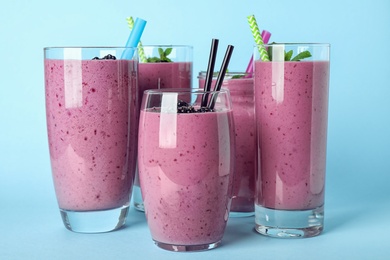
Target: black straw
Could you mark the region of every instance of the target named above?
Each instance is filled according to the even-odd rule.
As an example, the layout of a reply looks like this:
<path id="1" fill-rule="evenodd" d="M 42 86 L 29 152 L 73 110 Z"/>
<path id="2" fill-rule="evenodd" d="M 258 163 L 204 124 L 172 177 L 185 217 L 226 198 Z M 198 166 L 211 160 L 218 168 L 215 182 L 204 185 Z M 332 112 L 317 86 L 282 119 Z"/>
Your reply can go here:
<path id="1" fill-rule="evenodd" d="M 219 40 L 217 39 L 212 39 L 212 42 L 210 52 L 208 67 L 207 69 L 205 83 L 204 87 L 204 91 L 206 92 L 210 91 L 213 77 L 214 71 L 215 62 L 217 53 Z M 205 93 L 202 98 L 201 107 L 206 107 L 208 102 L 208 93 Z"/>
<path id="2" fill-rule="evenodd" d="M 230 60 L 231 56 L 233 52 L 234 46 L 230 45 L 228 45 L 223 62 L 217 78 L 216 83 L 214 90 L 215 91 L 220 91 L 226 73 Z M 210 101 L 210 105 L 208 106 L 211 110 L 212 109 L 214 108 L 217 96 L 217 93 L 214 93 Z"/>

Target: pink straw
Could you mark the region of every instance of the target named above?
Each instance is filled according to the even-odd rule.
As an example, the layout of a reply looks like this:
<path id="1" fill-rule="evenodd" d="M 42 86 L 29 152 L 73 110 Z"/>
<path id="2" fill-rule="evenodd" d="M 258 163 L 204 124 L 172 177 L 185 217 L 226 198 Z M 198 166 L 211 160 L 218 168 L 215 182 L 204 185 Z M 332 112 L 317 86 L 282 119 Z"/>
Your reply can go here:
<path id="1" fill-rule="evenodd" d="M 253 71 L 253 55 L 252 55 L 246 70 L 246 76 L 244 77 L 248 78 L 252 77 Z M 264 44 L 267 44 L 271 36 L 271 33 L 265 30 L 263 30 L 261 34 Z"/>

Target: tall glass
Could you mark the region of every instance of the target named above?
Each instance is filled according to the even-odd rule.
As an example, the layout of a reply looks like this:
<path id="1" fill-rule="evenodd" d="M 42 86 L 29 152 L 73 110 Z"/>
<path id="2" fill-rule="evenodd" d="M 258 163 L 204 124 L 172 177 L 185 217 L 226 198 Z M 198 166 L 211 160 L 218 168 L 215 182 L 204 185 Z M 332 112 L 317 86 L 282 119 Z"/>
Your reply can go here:
<path id="1" fill-rule="evenodd" d="M 157 246 L 164 249 L 174 251 L 194 251 L 216 248 L 221 242 L 228 219 L 232 194 L 232 184 L 234 169 L 234 128 L 230 97 L 228 90 L 222 90 L 218 92 L 205 92 L 201 89 L 168 89 L 164 90 L 149 90 L 144 92 L 140 115 L 138 157 L 139 175 L 146 216 L 151 235 Z M 214 97 L 216 102 L 214 109 L 210 110 L 200 107 L 200 102 L 206 93 L 209 98 Z"/>
<path id="2" fill-rule="evenodd" d="M 272 61 L 261 61 L 258 46 L 255 47 L 255 80 L 255 100 L 258 154 L 257 188 L 255 212 L 256 229 L 259 233 L 270 236 L 287 238 L 316 236 L 322 232 L 324 219 L 324 203 L 326 160 L 329 73 L 329 44 L 296 43 L 298 44 L 280 44 L 264 45 Z M 310 56 L 296 61 L 294 58 L 299 52 L 301 57 Z"/>
<path id="3" fill-rule="evenodd" d="M 151 89 L 184 88 L 189 90 L 192 86 L 193 60 L 193 50 L 192 46 L 184 45 L 144 45 L 143 48 L 144 55 L 140 55 L 139 74 L 139 100 L 141 100 L 144 91 Z M 134 206 L 137 210 L 144 211 L 143 202 L 139 183 L 138 172 L 137 169 L 135 180 L 133 195 L 133 200 Z"/>
<path id="4" fill-rule="evenodd" d="M 125 224 L 130 202 L 136 162 L 138 101 L 137 69 L 138 65 L 137 50 L 133 48 L 111 47 L 52 47 L 44 49 L 44 61 L 47 127 L 52 174 L 58 203 L 63 222 L 66 228 L 74 232 L 92 233 L 112 231 L 119 228 Z M 127 56 L 121 59 L 122 54 Z"/>
<path id="5" fill-rule="evenodd" d="M 230 214 L 231 217 L 245 217 L 254 215 L 255 174 L 256 148 L 256 136 L 254 112 L 254 97 L 253 78 L 246 75 L 245 72 L 227 72 L 221 88 L 228 89 L 231 95 L 233 114 L 235 125 L 235 141 L 236 145 L 235 162 L 235 176 L 233 184 L 233 196 Z M 206 72 L 200 72 L 198 77 L 199 81 L 199 87 L 203 88 L 205 82 Z M 213 80 L 214 85 L 216 81 L 216 75 Z"/>

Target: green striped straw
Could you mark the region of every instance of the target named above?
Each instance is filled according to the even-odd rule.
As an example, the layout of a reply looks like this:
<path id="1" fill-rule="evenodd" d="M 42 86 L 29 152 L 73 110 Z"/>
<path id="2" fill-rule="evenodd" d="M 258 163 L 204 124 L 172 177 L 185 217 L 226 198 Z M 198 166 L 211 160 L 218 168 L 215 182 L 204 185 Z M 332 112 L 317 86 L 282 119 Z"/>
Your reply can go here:
<path id="1" fill-rule="evenodd" d="M 260 53 L 260 57 L 262 61 L 270 61 L 268 54 L 264 46 L 264 43 L 254 15 L 251 15 L 247 17 L 248 19 L 249 25 L 254 38 L 256 44 Z"/>
<path id="2" fill-rule="evenodd" d="M 139 56 L 141 60 L 141 62 L 146 63 L 147 61 L 146 56 L 145 58 L 145 54 L 141 41 L 139 41 L 138 46 L 138 50 Z M 128 24 L 128 28 L 129 26 L 130 30 L 132 30 L 134 26 L 134 21 L 132 16 L 131 16 L 127 18 L 126 19 Z"/>

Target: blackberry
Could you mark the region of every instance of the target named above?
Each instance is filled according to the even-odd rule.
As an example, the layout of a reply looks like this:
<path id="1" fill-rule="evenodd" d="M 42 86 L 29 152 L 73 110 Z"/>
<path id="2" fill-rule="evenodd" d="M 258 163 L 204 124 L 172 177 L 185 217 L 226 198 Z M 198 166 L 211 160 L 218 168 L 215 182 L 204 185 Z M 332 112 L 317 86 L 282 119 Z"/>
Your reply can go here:
<path id="1" fill-rule="evenodd" d="M 104 55 L 103 59 L 109 59 L 116 60 L 116 57 L 113 55 L 109 54 L 105 56 Z"/>
<path id="2" fill-rule="evenodd" d="M 186 102 L 182 100 L 178 100 L 177 106 L 179 107 L 188 106 L 190 105 Z"/>
<path id="3" fill-rule="evenodd" d="M 107 55 L 102 58 L 97 57 L 97 56 L 92 59 L 93 60 L 103 60 L 107 59 L 116 60 L 116 57 L 113 55 L 109 54 Z"/>
<path id="4" fill-rule="evenodd" d="M 214 110 L 209 108 L 209 107 L 202 107 L 198 109 L 197 112 L 202 113 L 211 112 Z"/>

